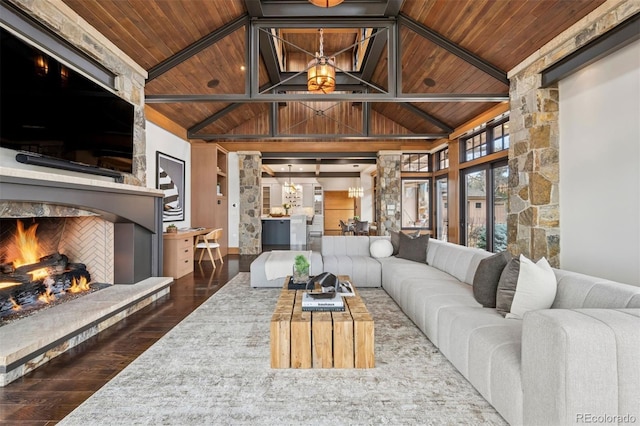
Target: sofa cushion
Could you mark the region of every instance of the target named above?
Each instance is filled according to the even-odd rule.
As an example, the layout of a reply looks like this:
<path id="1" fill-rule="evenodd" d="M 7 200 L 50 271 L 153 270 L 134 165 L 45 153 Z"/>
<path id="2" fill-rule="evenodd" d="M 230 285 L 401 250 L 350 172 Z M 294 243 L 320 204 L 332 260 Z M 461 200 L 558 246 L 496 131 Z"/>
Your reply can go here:
<path id="1" fill-rule="evenodd" d="M 498 284 L 501 274 L 511 257 L 509 253 L 505 251 L 481 260 L 475 273 L 473 281 L 473 291 L 474 297 L 483 307 L 496 308 L 496 297 Z"/>
<path id="2" fill-rule="evenodd" d="M 497 289 L 496 298 L 496 309 L 503 317 L 510 312 L 513 299 L 516 289 L 520 266 L 520 262 L 519 258 L 512 258 L 506 265 L 501 274 Z"/>
<path id="3" fill-rule="evenodd" d="M 426 263 L 426 258 L 427 248 L 429 241 L 429 235 L 427 234 L 420 236 L 416 238 L 412 238 L 404 233 L 399 233 L 399 242 L 398 257 L 413 261 Z"/>
<path id="4" fill-rule="evenodd" d="M 551 307 L 555 298 L 557 286 L 555 276 L 551 267 L 548 262 L 544 257 L 535 263 L 521 254 L 520 256 L 520 268 L 516 290 L 511 307 L 510 313 L 506 315 L 506 318 L 522 319 L 525 312 L 532 310 L 547 309 Z"/>
<path id="5" fill-rule="evenodd" d="M 595 277 L 573 272 L 554 269 L 558 286 L 555 300 L 552 308 L 572 309 L 587 308 L 640 308 L 640 287 L 623 284 L 601 278 Z"/>
<path id="6" fill-rule="evenodd" d="M 399 247 L 400 243 L 400 239 L 399 232 L 395 231 L 390 231 L 390 241 L 392 245 L 393 249 L 392 255 L 394 256 L 398 254 Z"/>
<path id="7" fill-rule="evenodd" d="M 369 249 L 370 243 L 370 238 L 366 236 L 323 236 L 321 250 L 322 256 L 331 255 L 338 256 L 342 255 L 355 256 L 364 256 L 369 257 L 370 253 Z"/>
<path id="8" fill-rule="evenodd" d="M 429 243 L 427 251 L 427 264 L 435 267 L 452 275 L 464 283 L 471 285 L 477 268 L 481 260 L 492 255 L 492 253 L 479 249 L 459 245 L 432 239 Z"/>
<path id="9" fill-rule="evenodd" d="M 331 255 L 323 255 L 323 262 L 324 272 L 329 272 L 338 275 L 349 275 L 353 284 L 357 287 L 381 287 L 381 264 L 375 259 L 369 256 Z"/>
<path id="10" fill-rule="evenodd" d="M 371 242 L 370 247 L 370 253 L 372 257 L 377 258 L 383 258 L 390 257 L 393 253 L 393 247 L 390 241 L 385 239 L 379 239 Z"/>

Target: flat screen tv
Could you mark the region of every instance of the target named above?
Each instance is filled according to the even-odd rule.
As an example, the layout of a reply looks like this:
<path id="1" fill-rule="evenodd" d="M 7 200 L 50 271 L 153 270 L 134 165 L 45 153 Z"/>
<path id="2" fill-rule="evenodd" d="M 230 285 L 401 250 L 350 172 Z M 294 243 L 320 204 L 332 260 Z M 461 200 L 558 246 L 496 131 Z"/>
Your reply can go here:
<path id="1" fill-rule="evenodd" d="M 25 151 L 60 160 L 128 173 L 132 173 L 133 135 L 134 109 L 133 105 L 2 28 L 0 32 L 0 146 L 19 151 Z"/>

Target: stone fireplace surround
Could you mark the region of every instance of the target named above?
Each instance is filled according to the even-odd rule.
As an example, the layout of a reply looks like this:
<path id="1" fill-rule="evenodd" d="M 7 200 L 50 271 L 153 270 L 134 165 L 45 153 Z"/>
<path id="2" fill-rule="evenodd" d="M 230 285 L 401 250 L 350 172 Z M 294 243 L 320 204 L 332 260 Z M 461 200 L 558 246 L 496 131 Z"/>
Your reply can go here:
<path id="1" fill-rule="evenodd" d="M 78 209 L 98 215 L 113 231 L 113 286 L 68 302 L 45 309 L 27 317 L 0 327 L 0 386 L 4 386 L 152 302 L 168 294 L 172 278 L 162 277 L 162 192 L 154 189 L 104 181 L 29 170 L 0 167 L 0 200 L 4 219 L 22 216 L 31 209 L 34 213 L 32 217 L 47 217 L 49 211 L 63 208 L 69 210 Z M 10 208 L 20 205 L 20 213 Z"/>

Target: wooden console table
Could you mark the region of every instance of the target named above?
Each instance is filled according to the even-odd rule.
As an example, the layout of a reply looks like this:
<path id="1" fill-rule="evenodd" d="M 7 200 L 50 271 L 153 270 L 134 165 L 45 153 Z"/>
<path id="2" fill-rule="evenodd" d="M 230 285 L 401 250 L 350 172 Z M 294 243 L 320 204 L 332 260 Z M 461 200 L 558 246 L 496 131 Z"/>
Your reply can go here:
<path id="1" fill-rule="evenodd" d="M 212 231 L 212 227 L 201 230 L 191 230 L 179 231 L 176 233 L 163 233 L 163 275 L 172 277 L 176 279 L 193 272 L 194 248 L 194 237 L 206 234 Z"/>
<path id="2" fill-rule="evenodd" d="M 355 296 L 345 298 L 345 312 L 302 312 L 302 295 L 305 290 L 287 290 L 288 276 L 272 316 L 270 327 L 271 368 L 371 368 L 375 367 L 374 352 L 374 322 L 363 301 L 357 292 Z M 349 280 L 349 276 L 338 276 L 341 281 Z"/>

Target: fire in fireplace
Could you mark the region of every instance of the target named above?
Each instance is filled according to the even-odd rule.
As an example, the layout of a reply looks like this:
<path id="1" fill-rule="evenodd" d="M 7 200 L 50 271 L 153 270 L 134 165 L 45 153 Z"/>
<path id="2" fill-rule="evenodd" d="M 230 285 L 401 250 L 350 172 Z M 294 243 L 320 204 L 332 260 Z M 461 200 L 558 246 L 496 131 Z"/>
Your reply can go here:
<path id="1" fill-rule="evenodd" d="M 2 251 L 0 259 L 0 325 L 32 313 L 47 306 L 70 300 L 81 294 L 94 291 L 109 285 L 102 283 L 92 283 L 90 274 L 85 264 L 71 261 L 67 255 L 59 252 L 59 237 L 63 232 L 66 219 L 62 218 L 41 219 L 47 229 L 44 233 L 51 240 L 40 244 L 37 232 L 40 223 L 36 222 L 26 226 L 22 220 L 16 220 L 14 227 L 8 226 L 6 219 L 2 221 Z"/>

